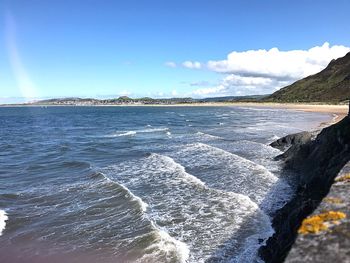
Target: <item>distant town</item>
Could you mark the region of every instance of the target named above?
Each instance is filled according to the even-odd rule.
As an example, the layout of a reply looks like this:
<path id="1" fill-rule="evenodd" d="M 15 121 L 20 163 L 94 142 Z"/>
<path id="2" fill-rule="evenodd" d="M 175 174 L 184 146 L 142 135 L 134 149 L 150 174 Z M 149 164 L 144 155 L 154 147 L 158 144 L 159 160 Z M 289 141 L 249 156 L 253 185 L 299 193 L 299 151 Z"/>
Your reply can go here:
<path id="1" fill-rule="evenodd" d="M 263 95 L 258 95 L 254 96 L 234 96 L 220 97 L 200 99 L 186 98 L 166 98 L 156 99 L 148 97 L 138 98 L 131 98 L 126 96 L 122 96 L 117 98 L 111 99 L 78 98 L 77 97 L 67 98 L 60 98 L 41 100 L 25 103 L 15 104 L 26 106 L 24 105 L 32 106 L 39 105 L 43 106 L 48 105 L 71 106 L 96 106 L 107 105 L 105 106 L 114 105 L 166 105 L 185 104 L 189 104 L 224 102 L 237 102 L 239 101 L 244 102 L 257 101 L 267 96 Z"/>

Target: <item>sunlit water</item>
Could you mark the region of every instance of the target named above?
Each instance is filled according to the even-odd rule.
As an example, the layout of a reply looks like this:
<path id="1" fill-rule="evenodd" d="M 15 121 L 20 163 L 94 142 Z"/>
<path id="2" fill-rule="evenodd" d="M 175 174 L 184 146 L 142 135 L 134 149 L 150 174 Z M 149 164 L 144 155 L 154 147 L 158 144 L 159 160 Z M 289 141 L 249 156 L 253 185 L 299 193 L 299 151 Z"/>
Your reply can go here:
<path id="1" fill-rule="evenodd" d="M 0 108 L 0 262 L 10 262 L 15 259 L 26 260 L 78 257 L 103 262 L 258 262 L 257 250 L 273 232 L 271 225 L 271 215 L 291 197 L 293 190 L 286 177 L 281 175 L 281 164 L 272 159 L 281 152 L 268 146 L 268 143 L 285 134 L 317 127 L 320 122 L 329 120 L 330 116 L 313 113 L 296 112 L 284 110 L 234 107 L 23 107 L 19 108 Z"/>

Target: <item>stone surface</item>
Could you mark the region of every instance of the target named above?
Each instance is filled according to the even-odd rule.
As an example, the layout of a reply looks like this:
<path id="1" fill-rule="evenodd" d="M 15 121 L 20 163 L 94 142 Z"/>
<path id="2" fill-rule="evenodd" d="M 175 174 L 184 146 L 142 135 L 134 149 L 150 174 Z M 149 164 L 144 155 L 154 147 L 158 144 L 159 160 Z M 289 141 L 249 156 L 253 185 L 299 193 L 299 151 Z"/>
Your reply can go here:
<path id="1" fill-rule="evenodd" d="M 304 131 L 304 132 L 297 133 L 288 135 L 281 138 L 271 143 L 270 146 L 271 146 L 278 149 L 282 151 L 285 151 L 293 145 L 300 144 L 304 144 L 312 139 L 313 135 L 311 132 Z"/>
<path id="2" fill-rule="evenodd" d="M 273 226 L 275 230 L 275 234 L 267 241 L 266 245 L 260 248 L 259 253 L 260 257 L 266 262 L 283 262 L 288 254 L 297 238 L 298 230 L 303 220 L 315 210 L 326 196 L 330 190 L 334 180 L 341 170 L 350 160 L 350 118 L 345 117 L 342 121 L 322 130 L 317 136 L 315 140 L 311 140 L 305 143 L 297 143 L 293 145 L 283 154 L 279 158 L 285 162 L 285 171 L 292 170 L 297 171 L 299 176 L 295 178 L 297 185 L 296 193 L 292 199 L 282 208 L 275 213 L 273 220 Z M 342 231 L 341 224 L 339 230 Z M 315 260 L 312 262 L 319 262 Z"/>
<path id="3" fill-rule="evenodd" d="M 350 263 L 350 198 L 350 181 L 335 182 L 332 186 L 326 198 L 324 198 L 318 208 L 314 211 L 312 215 L 316 215 L 326 211 L 339 211 L 344 213 L 348 216 L 344 219 L 339 221 L 339 225 L 331 225 L 328 230 L 315 234 L 299 234 L 296 241 L 287 257 L 285 262 L 289 263 L 306 262 L 314 262 L 327 263 L 332 262 L 337 263 L 339 262 Z M 337 177 L 338 178 L 350 173 L 350 164 L 347 164 Z"/>

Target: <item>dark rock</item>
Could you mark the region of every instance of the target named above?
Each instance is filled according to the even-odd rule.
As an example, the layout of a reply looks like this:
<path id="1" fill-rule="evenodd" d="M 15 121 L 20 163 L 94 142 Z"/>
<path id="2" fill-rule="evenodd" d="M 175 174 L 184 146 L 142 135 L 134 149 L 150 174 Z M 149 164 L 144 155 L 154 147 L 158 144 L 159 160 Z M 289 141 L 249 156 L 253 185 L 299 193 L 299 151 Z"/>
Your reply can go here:
<path id="1" fill-rule="evenodd" d="M 259 251 L 261 258 L 267 262 L 283 262 L 295 241 L 297 236 L 297 232 L 300 226 L 302 221 L 316 209 L 324 197 L 326 196 L 336 177 L 344 166 L 350 159 L 350 118 L 345 117 L 342 121 L 322 130 L 318 135 L 315 140 L 310 140 L 303 144 L 295 144 L 284 154 L 280 158 L 285 160 L 285 170 L 295 170 L 299 172 L 298 184 L 295 196 L 282 208 L 276 212 L 273 222 L 275 233 Z"/>
<path id="2" fill-rule="evenodd" d="M 271 143 L 270 146 L 278 149 L 282 151 L 284 151 L 291 147 L 292 145 L 296 145 L 304 144 L 311 140 L 313 136 L 313 133 L 305 131 L 303 132 L 297 133 L 288 135 L 281 138 Z"/>

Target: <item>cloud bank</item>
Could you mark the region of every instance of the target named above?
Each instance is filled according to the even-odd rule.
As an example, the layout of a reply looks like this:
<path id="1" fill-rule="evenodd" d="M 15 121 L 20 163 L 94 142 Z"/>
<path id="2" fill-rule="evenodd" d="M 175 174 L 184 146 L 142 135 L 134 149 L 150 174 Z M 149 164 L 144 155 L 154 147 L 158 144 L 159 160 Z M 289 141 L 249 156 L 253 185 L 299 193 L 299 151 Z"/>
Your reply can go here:
<path id="1" fill-rule="evenodd" d="M 336 59 L 343 56 L 350 51 L 350 47 L 339 45 L 331 45 L 327 42 L 320 46 L 316 46 L 306 50 L 298 50 L 282 51 L 277 48 L 273 48 L 269 50 L 251 50 L 240 52 L 231 52 L 226 59 L 217 61 L 211 60 L 206 63 L 205 66 L 198 62 L 198 67 L 195 67 L 187 61 L 183 63 L 183 67 L 187 63 L 187 68 L 194 68 L 198 69 L 203 68 L 223 75 L 221 82 L 215 86 L 209 87 L 202 87 L 192 91 L 193 95 L 198 97 L 211 96 L 242 95 L 257 94 L 266 94 L 271 93 L 297 80 L 316 73 L 325 68 L 332 59 Z"/>
<path id="2" fill-rule="evenodd" d="M 277 48 L 273 48 L 269 50 L 251 50 L 243 52 L 233 52 L 229 54 L 225 60 L 217 61 L 209 61 L 207 64 L 208 69 L 216 72 L 223 73 L 254 77 L 264 77 L 287 80 L 301 78 L 317 72 L 323 69 L 331 60 L 345 55 L 350 50 L 349 47 L 335 45 L 331 47 L 327 42 L 321 46 L 317 46 L 307 50 L 303 50 L 281 51 Z"/>

